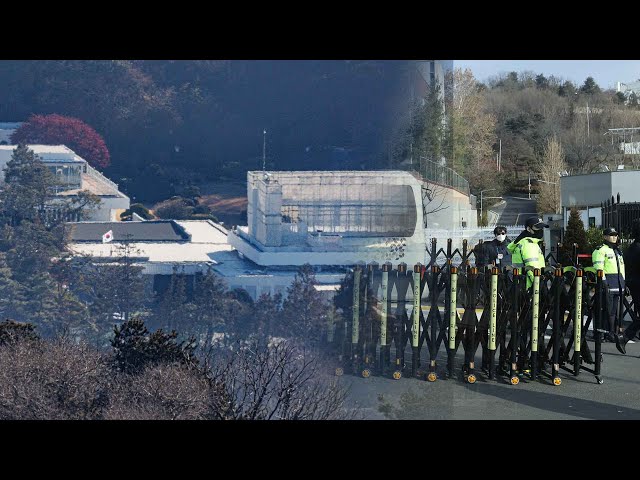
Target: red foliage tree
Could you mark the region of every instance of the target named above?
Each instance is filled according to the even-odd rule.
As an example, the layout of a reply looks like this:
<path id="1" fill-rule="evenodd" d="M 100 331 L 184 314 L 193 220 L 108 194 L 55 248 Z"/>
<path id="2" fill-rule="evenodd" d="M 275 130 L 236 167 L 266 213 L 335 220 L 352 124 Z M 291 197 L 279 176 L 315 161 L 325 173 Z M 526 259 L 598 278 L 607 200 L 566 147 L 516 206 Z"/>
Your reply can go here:
<path id="1" fill-rule="evenodd" d="M 77 118 L 68 117 L 56 114 L 48 115 L 33 115 L 13 133 L 11 139 L 12 143 L 56 145 L 64 144 L 95 167 L 104 168 L 110 166 L 110 154 L 102 137 L 93 128 Z"/>

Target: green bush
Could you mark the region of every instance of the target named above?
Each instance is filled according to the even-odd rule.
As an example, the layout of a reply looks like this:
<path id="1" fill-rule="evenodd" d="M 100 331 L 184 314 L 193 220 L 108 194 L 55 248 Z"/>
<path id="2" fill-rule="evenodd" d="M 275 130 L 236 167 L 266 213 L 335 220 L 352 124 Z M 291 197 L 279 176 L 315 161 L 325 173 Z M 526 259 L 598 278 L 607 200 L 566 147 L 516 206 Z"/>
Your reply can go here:
<path id="1" fill-rule="evenodd" d="M 587 253 L 591 254 L 595 248 L 601 245 L 604 241 L 603 236 L 603 232 L 601 228 L 594 227 L 590 227 L 586 232 L 587 243 L 588 245 Z"/>
<path id="2" fill-rule="evenodd" d="M 146 220 L 151 220 L 156 217 L 143 205 L 139 203 L 131 204 L 130 208 L 121 213 L 120 218 L 123 221 L 127 221 L 131 220 L 134 213 Z"/>

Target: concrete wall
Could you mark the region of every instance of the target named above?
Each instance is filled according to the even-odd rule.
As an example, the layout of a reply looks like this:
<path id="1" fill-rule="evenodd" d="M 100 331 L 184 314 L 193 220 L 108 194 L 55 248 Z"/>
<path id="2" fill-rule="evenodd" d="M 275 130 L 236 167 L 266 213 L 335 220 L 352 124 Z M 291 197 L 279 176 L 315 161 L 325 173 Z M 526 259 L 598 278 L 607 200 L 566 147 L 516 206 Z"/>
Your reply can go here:
<path id="1" fill-rule="evenodd" d="M 84 220 L 87 221 L 121 221 L 117 217 L 116 219 L 118 211 L 127 210 L 130 206 L 130 199 L 127 197 L 101 197 L 101 202 L 97 209 L 88 214 Z"/>
<path id="2" fill-rule="evenodd" d="M 444 229 L 454 229 L 463 227 L 462 222 L 466 222 L 466 228 L 477 228 L 477 210 L 473 208 L 469 201 L 469 197 L 455 190 L 449 188 L 439 187 L 444 198 L 443 209 L 439 211 L 427 214 L 427 228 Z M 439 206 L 441 202 L 441 198 L 437 198 L 425 207 L 427 211 L 434 209 Z"/>

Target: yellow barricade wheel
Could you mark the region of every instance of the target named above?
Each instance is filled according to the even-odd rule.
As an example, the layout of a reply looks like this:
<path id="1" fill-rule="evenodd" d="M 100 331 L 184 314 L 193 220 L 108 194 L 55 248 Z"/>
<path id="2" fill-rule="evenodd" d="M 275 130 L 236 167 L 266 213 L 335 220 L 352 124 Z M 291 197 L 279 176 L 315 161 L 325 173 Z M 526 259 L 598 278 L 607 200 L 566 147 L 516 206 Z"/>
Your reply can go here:
<path id="1" fill-rule="evenodd" d="M 476 381 L 477 380 L 475 375 L 473 374 L 469 374 L 467 378 L 467 382 L 471 384 L 475 383 Z"/>
<path id="2" fill-rule="evenodd" d="M 554 377 L 553 380 L 553 384 L 557 386 L 561 385 L 562 381 L 561 378 L 557 377 Z"/>
<path id="3" fill-rule="evenodd" d="M 435 382 L 437 379 L 437 374 L 434 372 L 430 372 L 427 376 L 427 380 L 430 382 Z"/>
<path id="4" fill-rule="evenodd" d="M 510 381 L 512 385 L 516 385 L 519 384 L 520 381 L 518 377 L 516 376 L 512 376 L 514 377 L 511 377 Z"/>
<path id="5" fill-rule="evenodd" d="M 343 368 L 339 367 L 338 366 L 335 370 L 335 375 L 337 376 L 341 376 L 345 373 L 344 372 Z"/>
<path id="6" fill-rule="evenodd" d="M 363 378 L 369 378 L 371 374 L 371 371 L 368 369 L 364 369 L 361 374 Z"/>
<path id="7" fill-rule="evenodd" d="M 402 377 L 402 373 L 399 371 L 394 371 L 393 375 L 392 375 L 394 379 L 398 380 Z"/>

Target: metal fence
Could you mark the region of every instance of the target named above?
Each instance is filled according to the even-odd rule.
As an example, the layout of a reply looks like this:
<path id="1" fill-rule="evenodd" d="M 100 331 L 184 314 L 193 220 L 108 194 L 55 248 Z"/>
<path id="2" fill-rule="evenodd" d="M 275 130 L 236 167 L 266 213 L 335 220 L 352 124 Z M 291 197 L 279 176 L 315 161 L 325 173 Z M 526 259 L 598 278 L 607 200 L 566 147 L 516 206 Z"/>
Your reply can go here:
<path id="1" fill-rule="evenodd" d="M 468 196 L 470 195 L 469 182 L 452 169 L 427 159 L 421 156 L 420 160 L 421 168 L 420 172 L 424 179 L 442 185 L 450 187 Z"/>
<path id="2" fill-rule="evenodd" d="M 446 245 L 447 241 L 451 239 L 453 249 L 462 251 L 463 241 L 466 240 L 471 249 L 481 241 L 491 241 L 494 237 L 493 231 L 495 226 L 489 226 L 487 227 L 448 229 L 425 229 L 425 238 L 428 246 L 430 246 L 433 239 L 435 239 L 439 245 Z M 508 237 L 513 240 L 518 236 L 523 229 L 523 225 L 511 225 L 506 227 Z"/>
<path id="3" fill-rule="evenodd" d="M 339 314 L 329 318 L 325 344 L 335 363 L 335 375 L 349 373 L 366 377 L 371 375 L 390 376 L 395 379 L 411 376 L 434 382 L 441 376 L 475 383 L 479 373 L 475 361 L 476 353 L 482 353 L 481 372 L 489 380 L 505 379 L 510 384 L 517 385 L 521 379 L 538 380 L 557 386 L 562 384 L 561 369 L 577 377 L 582 370 L 594 374 L 597 382 L 603 384 L 601 342 L 603 333 L 610 331 L 609 312 L 615 307 L 607 297 L 603 272 L 592 267 L 559 266 L 536 269 L 479 269 L 469 266 L 472 252 L 451 252 L 451 242 L 447 242 L 447 248 L 436 253 L 446 255 L 446 263 L 440 267 L 435 261 L 430 265 L 374 264 L 356 266 L 347 277 L 334 301 Z M 616 313 L 615 331 L 626 314 L 636 319 L 632 303 L 623 295 Z"/>
<path id="4" fill-rule="evenodd" d="M 602 223 L 603 227 L 615 227 L 617 231 L 625 235 L 630 235 L 632 223 L 635 219 L 640 219 L 640 202 L 633 202 L 621 203 L 619 193 L 615 202 L 614 196 L 601 204 L 602 218 Z"/>

